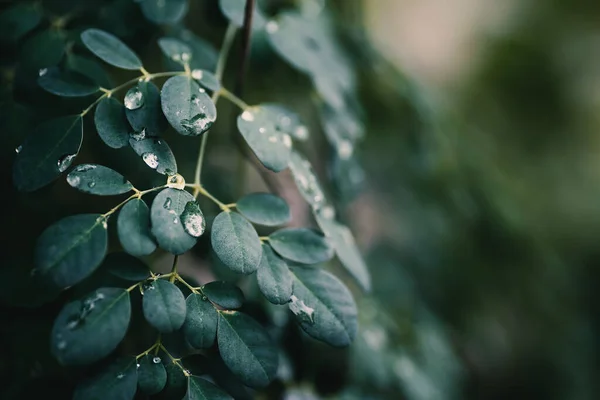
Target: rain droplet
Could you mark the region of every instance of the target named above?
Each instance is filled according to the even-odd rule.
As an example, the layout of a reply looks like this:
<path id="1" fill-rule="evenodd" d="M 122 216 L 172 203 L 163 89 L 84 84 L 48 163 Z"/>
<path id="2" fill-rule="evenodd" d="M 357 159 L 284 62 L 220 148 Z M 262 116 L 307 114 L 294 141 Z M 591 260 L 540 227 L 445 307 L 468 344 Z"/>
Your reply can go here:
<path id="1" fill-rule="evenodd" d="M 38 74 L 40 77 L 45 75 L 48 71 L 48 69 L 47 68 L 43 68 L 38 71 Z"/>
<path id="2" fill-rule="evenodd" d="M 97 184 L 93 181 L 89 181 L 87 186 L 90 188 L 94 188 L 96 185 Z"/>
<path id="3" fill-rule="evenodd" d="M 185 62 L 188 62 L 190 60 L 191 56 L 189 53 L 182 53 L 181 56 L 181 60 Z"/>
<path id="4" fill-rule="evenodd" d="M 203 76 L 203 71 L 199 69 L 194 69 L 191 74 L 193 79 L 197 80 L 201 80 Z"/>
<path id="5" fill-rule="evenodd" d="M 18 155 L 22 150 L 22 145 L 19 145 L 16 149 L 15 147 L 15 151 Z"/>
<path id="6" fill-rule="evenodd" d="M 314 324 L 314 309 L 306 305 L 303 300 L 298 299 L 294 294 L 290 298 L 289 309 L 302 321 L 300 322 L 305 322 L 310 324 Z"/>
<path id="7" fill-rule="evenodd" d="M 200 101 L 200 98 L 196 95 L 195 94 L 191 96 L 191 100 L 194 105 L 199 105 Z"/>
<path id="8" fill-rule="evenodd" d="M 335 211 L 333 207 L 329 205 L 325 205 L 317 209 L 317 213 L 322 217 L 330 220 L 334 218 L 335 216 Z"/>
<path id="9" fill-rule="evenodd" d="M 246 121 L 254 121 L 254 116 L 252 112 L 248 111 L 244 111 L 241 116 L 242 119 Z"/>
<path id="10" fill-rule="evenodd" d="M 182 119 L 181 124 L 191 135 L 195 136 L 199 135 L 207 130 L 211 127 L 213 122 L 203 113 L 199 113 L 189 119 Z"/>
<path id="11" fill-rule="evenodd" d="M 155 153 L 146 152 L 148 153 L 143 153 L 142 158 L 143 160 L 150 168 L 155 169 L 157 168 L 159 163 L 158 158 Z"/>
<path id="12" fill-rule="evenodd" d="M 179 222 L 179 218 L 175 217 L 173 220 L 173 222 L 174 224 L 178 224 Z"/>
<path id="13" fill-rule="evenodd" d="M 163 208 L 168 209 L 169 209 L 172 203 L 172 199 L 169 197 L 167 197 L 163 205 Z"/>
<path id="14" fill-rule="evenodd" d="M 120 373 L 115 377 L 120 380 L 121 379 L 125 377 L 125 374 L 124 373 Z"/>
<path id="15" fill-rule="evenodd" d="M 74 173 L 69 173 L 71 174 L 68 174 L 66 179 L 67 181 L 70 186 L 76 188 L 80 185 L 81 181 L 79 176 L 72 174 Z"/>
<path id="16" fill-rule="evenodd" d="M 71 165 L 73 161 L 76 156 L 76 154 L 69 154 L 71 155 L 66 155 L 62 157 L 57 161 L 57 165 L 59 172 L 64 172 Z"/>
<path id="17" fill-rule="evenodd" d="M 183 211 L 180 218 L 185 231 L 190 235 L 194 237 L 200 237 L 204 233 L 206 224 L 204 217 L 202 213 L 198 204 L 194 201 L 187 202 Z"/>
<path id="18" fill-rule="evenodd" d="M 205 89 L 201 88 L 199 88 L 199 92 L 201 93 L 205 93 L 207 91 Z M 202 107 L 205 108 L 205 107 L 206 106 Z"/>
<path id="19" fill-rule="evenodd" d="M 274 143 L 278 142 L 278 137 L 276 135 L 272 135 L 268 137 L 268 141 L 272 143 Z"/>
<path id="20" fill-rule="evenodd" d="M 76 165 L 75 172 L 83 173 L 92 170 L 96 169 L 96 165 L 88 164 L 82 164 L 77 166 Z"/>
<path id="21" fill-rule="evenodd" d="M 137 86 L 129 89 L 125 96 L 124 100 L 124 104 L 127 109 L 131 110 L 135 110 L 143 106 L 144 102 L 144 98 L 142 93 Z"/>
<path id="22" fill-rule="evenodd" d="M 275 21 L 269 21 L 266 25 L 266 29 L 268 33 L 272 34 L 278 31 L 279 27 L 277 22 Z"/>
<path id="23" fill-rule="evenodd" d="M 308 138 L 308 130 L 306 126 L 302 125 L 301 125 L 297 127 L 296 126 L 295 132 L 294 130 L 295 135 L 298 139 L 303 140 Z"/>
<path id="24" fill-rule="evenodd" d="M 153 361 L 154 364 L 157 364 L 161 362 L 161 358 L 159 357 L 154 357 L 152 361 Z"/>
<path id="25" fill-rule="evenodd" d="M 102 224 L 104 229 L 107 229 L 108 225 L 107 224 L 107 219 L 103 219 Z"/>
<path id="26" fill-rule="evenodd" d="M 259 133 L 264 134 L 266 131 L 267 130 L 263 127 L 260 127 L 259 129 Z"/>
<path id="27" fill-rule="evenodd" d="M 59 341 L 57 344 L 57 349 L 59 350 L 63 350 L 65 349 L 67 345 L 66 341 L 62 340 L 64 341 Z"/>
<path id="28" fill-rule="evenodd" d="M 202 298 L 203 301 L 207 301 L 208 300 L 207 296 L 203 295 Z"/>
<path id="29" fill-rule="evenodd" d="M 348 140 L 343 139 L 339 142 L 337 150 L 339 157 L 343 159 L 347 159 L 352 155 L 353 151 L 353 147 L 352 143 Z"/>
<path id="30" fill-rule="evenodd" d="M 140 368 L 140 364 L 138 362 L 136 365 L 136 368 Z"/>
<path id="31" fill-rule="evenodd" d="M 291 136 L 285 133 L 283 135 L 283 139 L 282 141 L 285 147 L 290 148 L 291 148 L 292 144 Z"/>
<path id="32" fill-rule="evenodd" d="M 170 176 L 167 181 L 167 187 L 182 190 L 185 188 L 185 179 L 180 174 L 177 174 Z"/>
<path id="33" fill-rule="evenodd" d="M 137 132 L 132 132 L 130 133 L 130 137 L 136 141 L 140 141 L 146 138 L 146 133 L 145 128 L 141 130 L 143 131 Z"/>
<path id="34" fill-rule="evenodd" d="M 174 54 L 173 54 L 171 58 L 172 58 L 172 60 L 177 62 L 181 61 L 181 54 L 177 53 L 176 53 Z"/>

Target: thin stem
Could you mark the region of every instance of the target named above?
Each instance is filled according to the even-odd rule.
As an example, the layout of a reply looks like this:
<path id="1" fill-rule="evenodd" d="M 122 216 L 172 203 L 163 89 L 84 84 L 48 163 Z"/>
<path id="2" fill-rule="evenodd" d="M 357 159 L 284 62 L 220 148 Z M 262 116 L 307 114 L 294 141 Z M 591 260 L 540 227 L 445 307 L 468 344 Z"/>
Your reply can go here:
<path id="1" fill-rule="evenodd" d="M 175 255 L 174 258 L 171 273 L 170 282 L 173 283 L 178 276 L 177 269 L 179 255 Z"/>
<path id="2" fill-rule="evenodd" d="M 194 287 L 193 287 L 188 283 L 179 275 L 178 276 L 177 274 L 176 279 L 189 289 L 194 293 L 196 294 L 200 293 L 198 289 Z"/>
<path id="3" fill-rule="evenodd" d="M 188 370 L 184 368 L 179 359 L 173 357 L 164 346 L 163 343 L 159 344 L 161 350 L 165 352 L 165 354 L 169 357 L 173 364 L 177 365 L 182 371 L 187 378 L 191 375 L 189 371 Z"/>
<path id="4" fill-rule="evenodd" d="M 140 198 L 144 195 L 146 194 L 166 187 L 166 185 L 164 185 L 157 187 L 142 191 L 137 190 L 139 189 L 133 188 L 134 192 L 134 194 L 130 196 L 117 205 L 107 212 L 101 215 L 104 217 L 108 217 L 114 213 L 118 210 L 129 201 L 135 198 Z"/>
<path id="5" fill-rule="evenodd" d="M 262 236 L 258 238 L 263 242 L 269 241 L 270 240 L 268 236 Z"/>
<path id="6" fill-rule="evenodd" d="M 223 76 L 224 71 L 228 54 L 233 42 L 237 28 L 234 24 L 230 23 L 225 34 L 223 42 L 218 59 L 216 68 L 215 73 L 217 80 L 221 81 Z"/>
<path id="7" fill-rule="evenodd" d="M 250 106 L 237 96 L 233 93 L 223 87 L 221 87 L 219 91 L 222 96 L 230 101 L 241 109 L 245 110 L 251 107 Z"/>

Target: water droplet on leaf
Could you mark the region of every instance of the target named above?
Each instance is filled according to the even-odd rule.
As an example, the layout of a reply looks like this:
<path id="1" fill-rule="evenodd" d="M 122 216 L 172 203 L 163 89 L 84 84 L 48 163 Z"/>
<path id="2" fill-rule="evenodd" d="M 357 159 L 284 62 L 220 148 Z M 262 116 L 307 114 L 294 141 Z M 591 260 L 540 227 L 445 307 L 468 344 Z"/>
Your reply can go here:
<path id="1" fill-rule="evenodd" d="M 97 184 L 93 181 L 89 181 L 91 182 L 88 182 L 88 187 L 91 188 L 95 187 L 96 185 Z"/>
<path id="2" fill-rule="evenodd" d="M 298 299 L 294 294 L 290 298 L 289 308 L 301 321 L 306 322 L 310 324 L 314 324 L 314 309 L 306 305 L 303 300 Z"/>
<path id="3" fill-rule="evenodd" d="M 73 174 L 69 174 L 66 179 L 67 179 L 68 184 L 72 187 L 76 188 L 80 185 L 81 181 L 79 176 Z"/>
<path id="4" fill-rule="evenodd" d="M 40 77 L 46 75 L 46 74 L 48 70 L 47 68 L 43 68 L 38 71 L 38 74 Z"/>
<path id="5" fill-rule="evenodd" d="M 269 142 L 274 143 L 276 143 L 278 141 L 278 137 L 276 135 L 272 135 L 268 137 Z"/>
<path id="6" fill-rule="evenodd" d="M 153 361 L 154 364 L 157 364 L 161 362 L 161 358 L 159 357 L 154 357 L 152 361 Z"/>
<path id="7" fill-rule="evenodd" d="M 144 139 L 145 139 L 146 135 L 145 128 L 141 130 L 143 131 L 137 132 L 132 132 L 130 133 L 130 137 L 136 141 L 140 141 Z"/>
<path id="8" fill-rule="evenodd" d="M 15 147 L 15 151 L 18 155 L 21 151 L 22 149 L 22 147 L 20 144 L 16 149 Z"/>
<path id="9" fill-rule="evenodd" d="M 120 373 L 117 375 L 117 379 L 119 379 L 119 380 L 125 377 L 125 374 L 124 373 Z"/>
<path id="10" fill-rule="evenodd" d="M 65 349 L 67 345 L 66 341 L 62 340 L 64 341 L 59 341 L 57 344 L 58 351 L 59 350 L 63 350 Z"/>
<path id="11" fill-rule="evenodd" d="M 59 172 L 63 172 L 68 168 L 69 168 L 73 161 L 76 156 L 76 154 L 69 154 L 71 155 L 66 155 L 62 157 L 57 161 L 57 165 Z"/>
<path id="12" fill-rule="evenodd" d="M 150 168 L 155 169 L 157 168 L 159 163 L 158 158 L 154 153 L 147 152 L 142 155 L 143 160 Z"/>
<path id="13" fill-rule="evenodd" d="M 290 148 L 291 148 L 292 144 L 291 136 L 286 133 L 283 134 L 283 139 L 282 141 L 285 147 Z"/>
<path id="14" fill-rule="evenodd" d="M 244 111 L 241 116 L 243 120 L 248 121 L 254 121 L 254 116 L 252 112 L 248 111 Z"/>
<path id="15" fill-rule="evenodd" d="M 353 147 L 352 143 L 348 140 L 342 140 L 338 145 L 337 151 L 339 156 L 343 159 L 347 159 L 352 155 L 353 151 Z"/>
<path id="16" fill-rule="evenodd" d="M 306 126 L 302 125 L 299 125 L 295 130 L 295 134 L 298 139 L 304 139 L 308 138 L 308 130 Z"/>
<path id="17" fill-rule="evenodd" d="M 181 221 L 183 225 L 185 231 L 190 235 L 194 237 L 199 237 L 204 233 L 206 224 L 204 217 L 202 213 L 198 204 L 194 201 L 190 201 L 186 203 L 184 210 L 181 215 Z"/>
<path id="18" fill-rule="evenodd" d="M 279 27 L 277 22 L 275 21 L 269 21 L 266 25 L 266 29 L 268 33 L 272 34 L 278 31 Z"/>
<path id="19" fill-rule="evenodd" d="M 172 199 L 169 197 L 167 197 L 163 205 L 163 208 L 168 209 L 169 209 L 172 203 Z"/>
<path id="20" fill-rule="evenodd" d="M 188 119 L 182 119 L 181 124 L 190 134 L 195 136 L 200 134 L 204 132 L 210 128 L 213 122 L 208 118 L 205 113 L 200 113 Z M 192 100 L 193 98 L 196 96 L 192 96 Z"/>
<path id="21" fill-rule="evenodd" d="M 191 74 L 193 79 L 197 80 L 201 80 L 203 76 L 203 71 L 199 69 L 194 69 Z"/>
<path id="22" fill-rule="evenodd" d="M 144 102 L 144 98 L 142 93 L 137 86 L 129 89 L 125 96 L 124 100 L 124 104 L 127 109 L 131 110 L 135 110 L 143 106 Z"/>
<path id="23" fill-rule="evenodd" d="M 167 187 L 183 190 L 185 187 L 185 179 L 180 174 L 177 174 L 170 176 L 167 181 Z"/>

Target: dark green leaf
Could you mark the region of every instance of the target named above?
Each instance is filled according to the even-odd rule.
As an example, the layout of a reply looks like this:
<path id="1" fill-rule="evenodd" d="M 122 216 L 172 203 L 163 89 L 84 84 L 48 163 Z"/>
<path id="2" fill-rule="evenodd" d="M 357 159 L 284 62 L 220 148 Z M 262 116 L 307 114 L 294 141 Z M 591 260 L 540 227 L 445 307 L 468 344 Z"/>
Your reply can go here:
<path id="1" fill-rule="evenodd" d="M 202 286 L 202 291 L 208 298 L 212 302 L 226 309 L 236 309 L 242 307 L 244 300 L 244 294 L 238 287 L 230 283 L 223 281 L 213 281 Z"/>
<path id="2" fill-rule="evenodd" d="M 246 0 L 219 0 L 219 6 L 223 14 L 234 24 L 239 27 L 243 27 L 246 2 Z M 261 11 L 255 6 L 252 18 L 252 29 L 262 29 L 265 24 L 265 19 Z"/>
<path id="3" fill-rule="evenodd" d="M 208 89 L 212 91 L 216 91 L 220 89 L 220 83 L 217 77 L 212 73 L 208 71 L 200 69 L 195 69 L 191 71 L 192 78 L 196 80 L 199 84 Z"/>
<path id="4" fill-rule="evenodd" d="M 247 385 L 253 387 L 266 387 L 276 375 L 278 364 L 278 355 L 276 347 L 263 327 L 250 317 L 244 314 L 234 311 L 221 311 L 219 315 L 219 322 L 217 336 L 220 353 L 223 360 L 230 370 Z"/>
<path id="5" fill-rule="evenodd" d="M 127 92 L 129 96 L 133 92 L 139 99 L 137 103 L 132 100 L 128 101 L 127 94 L 125 100 L 127 120 L 135 132 L 138 132 L 133 136 L 140 138 L 151 136 L 158 136 L 165 131 L 168 125 L 165 117 L 161 109 L 160 91 L 154 83 L 142 81 L 138 83 L 136 87 Z M 138 108 L 134 106 L 140 104 Z"/>
<path id="6" fill-rule="evenodd" d="M 318 208 L 326 201 L 324 193 L 319 183 L 310 163 L 299 153 L 292 150 L 289 166 L 295 181 L 297 187 L 303 197 L 313 208 L 313 209 Z"/>
<path id="7" fill-rule="evenodd" d="M 48 121 L 38 126 L 34 132 L 26 138 L 22 145 L 18 149 L 18 154 L 14 161 L 13 178 L 15 184 L 20 191 L 29 192 L 36 190 L 50 183 L 69 167 L 79 151 L 83 139 L 82 120 L 80 115 L 62 117 Z"/>
<path id="8" fill-rule="evenodd" d="M 62 288 L 67 288 L 79 282 L 91 274 L 100 264 L 104 258 L 107 250 L 107 232 L 106 219 L 99 214 L 81 214 L 67 217 L 62 219 L 45 229 L 38 239 L 35 248 L 35 258 L 36 272 L 43 276 L 57 287 Z"/>
<path id="9" fill-rule="evenodd" d="M 36 4 L 30 4 L 18 3 L 5 10 L 0 15 L 0 40 L 5 41 L 16 41 L 27 33 L 35 28 L 40 22 L 42 18 L 42 11 L 40 6 Z"/>
<path id="10" fill-rule="evenodd" d="M 234 399 L 218 387 L 206 380 L 202 378 L 194 376 L 190 376 L 188 379 L 188 388 L 184 400 L 223 400 Z"/>
<path id="11" fill-rule="evenodd" d="M 138 362 L 138 370 L 137 368 L 138 379 L 137 383 L 141 391 L 150 395 L 158 393 L 165 387 L 167 380 L 167 374 L 160 357 L 148 354 L 148 355 L 141 357 Z"/>
<path id="12" fill-rule="evenodd" d="M 128 253 L 135 256 L 142 256 L 152 254 L 156 249 L 157 245 L 151 232 L 150 227 L 150 211 L 144 200 L 140 198 L 131 200 L 125 204 L 119 213 L 117 224 L 117 231 L 120 242 L 124 250 Z"/>
<path id="13" fill-rule="evenodd" d="M 288 167 L 292 145 L 292 140 L 290 135 L 284 131 L 280 131 L 277 124 L 278 116 L 265 109 L 260 106 L 256 106 L 244 111 L 240 116 L 238 116 L 237 123 L 238 129 L 253 152 L 265 167 L 275 172 L 279 172 Z"/>
<path id="14" fill-rule="evenodd" d="M 103 400 L 107 399 L 116 400 L 130 400 L 134 398 L 137 386 L 137 379 L 136 362 L 135 357 L 128 357 L 119 360 L 110 365 L 101 372 L 84 381 L 76 387 L 73 397 L 74 400 Z"/>
<path id="15" fill-rule="evenodd" d="M 345 226 L 337 222 L 333 218 L 333 211 L 325 207 L 315 213 L 315 217 L 324 234 L 328 237 L 341 263 L 356 280 L 365 291 L 370 291 L 371 287 L 371 281 L 369 272 L 365 263 L 355 242 L 351 231 Z"/>
<path id="16" fill-rule="evenodd" d="M 90 294 L 83 299 L 74 301 L 65 305 L 55 320 L 51 335 L 51 351 L 62 365 L 83 365 L 95 362 L 109 355 L 123 339 L 127 331 L 131 315 L 131 309 L 129 294 L 126 290 L 118 288 L 100 288 Z"/>
<path id="17" fill-rule="evenodd" d="M 186 305 L 187 311 L 184 324 L 182 329 L 189 344 L 195 348 L 209 348 L 214 344 L 216 336 L 218 318 L 218 314 L 214 307 L 204 295 L 191 293 L 186 300 Z"/>
<path id="18" fill-rule="evenodd" d="M 31 70 L 43 72 L 44 69 L 58 64 L 64 55 L 65 49 L 65 37 L 64 32 L 53 30 L 47 30 L 38 33 L 26 40 L 21 49 L 20 58 L 22 65 Z"/>
<path id="19" fill-rule="evenodd" d="M 140 5 L 143 14 L 148 20 L 156 24 L 175 24 L 178 22 L 184 17 L 188 10 L 188 0 L 141 0 Z"/>
<path id="20" fill-rule="evenodd" d="M 178 33 L 177 37 L 189 46 L 192 51 L 192 58 L 190 62 L 190 69 L 198 69 L 215 70 L 218 57 L 218 52 L 211 43 L 195 35 L 191 31 L 184 29 Z M 181 65 L 170 60 L 166 60 L 170 70 L 181 68 Z"/>
<path id="21" fill-rule="evenodd" d="M 185 299 L 180 289 L 172 283 L 162 279 L 159 279 L 144 288 L 143 307 L 143 312 L 147 321 L 161 333 L 170 333 L 176 331 L 183 325 L 186 314 L 186 304 Z"/>
<path id="22" fill-rule="evenodd" d="M 182 398 L 185 394 L 187 389 L 187 378 L 184 374 L 180 367 L 173 363 L 169 362 L 165 364 L 165 369 L 167 373 L 167 383 L 165 389 L 159 394 L 157 396 L 162 399 L 169 400 L 174 399 L 178 399 Z"/>
<path id="23" fill-rule="evenodd" d="M 84 97 L 95 93 L 99 91 L 99 86 L 95 84 L 86 77 L 76 72 L 68 71 L 62 71 L 56 67 L 50 67 L 39 72 L 38 83 L 44 90 L 56 95 L 66 97 Z"/>
<path id="24" fill-rule="evenodd" d="M 81 40 L 86 47 L 99 58 L 107 63 L 122 69 L 135 70 L 142 68 L 142 63 L 136 54 L 125 44 L 115 36 L 107 32 L 93 28 L 84 31 L 81 35 Z"/>
<path id="25" fill-rule="evenodd" d="M 159 47 L 165 56 L 178 63 L 183 64 L 188 64 L 192 57 L 192 51 L 188 45 L 181 41 L 175 38 L 163 37 L 158 40 Z"/>
<path id="26" fill-rule="evenodd" d="M 221 212 L 213 221 L 211 236 L 211 240 L 213 248 L 219 259 L 231 269 L 239 273 L 250 274 L 254 272 L 258 267 L 262 253 L 260 240 L 254 228 L 247 220 L 237 213 L 233 212 Z"/>
<path id="27" fill-rule="evenodd" d="M 161 191 L 155 198 L 152 205 L 151 210 L 152 232 L 161 248 L 174 254 L 182 254 L 189 250 L 196 244 L 197 238 L 188 234 L 184 229 L 181 218 L 188 202 L 195 202 L 195 198 L 187 191 L 168 188 Z"/>
<path id="28" fill-rule="evenodd" d="M 147 265 L 139 259 L 127 253 L 118 252 L 116 253 L 112 253 L 108 255 L 103 263 L 111 274 L 125 280 L 136 282 L 144 280 L 150 277 L 150 271 Z"/>
<path id="29" fill-rule="evenodd" d="M 269 193 L 252 193 L 243 197 L 237 201 L 236 206 L 239 212 L 251 221 L 255 223 L 267 226 L 273 226 L 285 224 L 290 221 L 291 217 L 289 208 L 284 199 Z"/>
<path id="30" fill-rule="evenodd" d="M 96 164 L 79 164 L 67 176 L 67 181 L 69 185 L 83 192 L 96 195 L 116 195 L 125 193 L 133 189 L 133 185 L 121 174 L 107 167 Z"/>
<path id="31" fill-rule="evenodd" d="M 174 175 L 177 171 L 177 165 L 176 160 L 169 146 L 164 139 L 160 139 L 152 137 L 147 137 L 141 138 L 141 136 L 135 135 L 131 135 L 129 142 L 133 150 L 140 156 L 147 166 L 155 170 L 159 173 L 165 175 Z"/>
<path id="32" fill-rule="evenodd" d="M 263 253 L 260 265 L 257 272 L 257 279 L 260 290 L 269 301 L 274 304 L 284 304 L 288 302 L 292 293 L 292 278 L 290 274 L 289 269 L 285 261 L 274 253 L 270 246 L 262 244 Z"/>
<path id="33" fill-rule="evenodd" d="M 125 146 L 129 143 L 129 133 L 131 129 L 127 120 L 125 111 L 125 107 L 114 98 L 103 98 L 97 106 L 95 113 L 94 120 L 96 128 L 101 139 L 111 148 L 121 148 Z"/>
<path id="34" fill-rule="evenodd" d="M 304 268 L 290 268 L 294 278 L 293 287 L 293 296 L 289 305 L 300 325 L 308 334 L 333 346 L 339 347 L 348 346 L 353 340 L 356 335 L 358 325 L 356 304 L 349 290 L 333 275 L 320 269 Z"/>
<path id="35" fill-rule="evenodd" d="M 308 128 L 302 123 L 298 115 L 290 110 L 286 107 L 280 104 L 274 103 L 262 103 L 260 106 L 274 116 L 275 124 L 276 129 L 283 132 L 287 132 L 289 134 L 295 139 L 302 141 L 306 141 L 309 136 Z"/>
<path id="36" fill-rule="evenodd" d="M 269 236 L 269 243 L 276 252 L 287 259 L 300 263 L 307 264 L 314 264 L 326 261 L 333 257 L 333 250 L 326 237 L 314 230 L 305 228 L 289 228 L 276 231 Z"/>
<path id="37" fill-rule="evenodd" d="M 182 135 L 191 136 L 197 136 L 207 131 L 215 121 L 217 116 L 217 112 L 213 102 L 204 89 L 200 88 L 198 84 L 191 78 L 184 76 L 176 76 L 169 79 L 163 86 L 161 94 L 161 99 L 162 109 L 168 121 L 175 130 Z"/>
<path id="38" fill-rule="evenodd" d="M 94 59 L 89 58 L 73 54 L 74 53 L 68 53 L 66 66 L 69 69 L 87 77 L 89 79 L 101 87 L 108 88 L 112 87 L 110 78 L 104 69 L 103 66 Z"/>

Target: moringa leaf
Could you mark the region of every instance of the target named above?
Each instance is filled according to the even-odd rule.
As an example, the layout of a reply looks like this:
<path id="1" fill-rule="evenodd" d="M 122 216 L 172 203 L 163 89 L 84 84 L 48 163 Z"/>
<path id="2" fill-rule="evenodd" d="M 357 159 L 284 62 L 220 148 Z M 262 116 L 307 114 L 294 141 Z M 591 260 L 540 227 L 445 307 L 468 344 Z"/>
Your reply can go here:
<path id="1" fill-rule="evenodd" d="M 42 9 L 39 5 L 24 3 L 16 3 L 9 8 L 4 10 L 0 15 L 0 41 L 12 42 L 16 41 L 35 28 L 41 21 L 43 16 Z"/>
<path id="2" fill-rule="evenodd" d="M 188 387 L 187 392 L 183 400 L 227 400 L 234 399 L 218 387 L 205 379 L 191 375 L 188 379 Z"/>
<path id="3" fill-rule="evenodd" d="M 156 249 L 157 245 L 150 228 L 150 211 L 145 201 L 140 198 L 134 198 L 126 203 L 122 208 L 119 213 L 117 221 L 117 231 L 120 242 L 124 250 L 128 253 L 134 256 L 144 256 L 153 253 Z"/>
<path id="4" fill-rule="evenodd" d="M 292 293 L 292 277 L 285 261 L 275 254 L 269 245 L 263 243 L 262 247 L 263 251 L 261 262 L 257 272 L 257 279 L 259 288 L 263 295 L 273 304 L 284 304 L 288 302 Z"/>
<path id="5" fill-rule="evenodd" d="M 326 261 L 333 257 L 333 249 L 325 236 L 315 230 L 304 228 L 287 228 L 276 231 L 269 236 L 269 243 L 274 250 L 282 256 L 292 261 L 305 264 L 314 264 Z"/>
<path id="6" fill-rule="evenodd" d="M 161 333 L 170 333 L 176 331 L 183 325 L 186 315 L 186 304 L 185 299 L 180 289 L 172 283 L 163 279 L 159 279 L 144 288 L 143 305 L 143 313 L 146 320 Z"/>
<path id="7" fill-rule="evenodd" d="M 235 272 L 246 274 L 252 274 L 258 267 L 262 253 L 260 240 L 254 228 L 247 220 L 236 212 L 222 212 L 214 219 L 211 232 L 211 241 L 214 251 L 222 262 Z"/>
<path id="8" fill-rule="evenodd" d="M 161 109 L 160 90 L 154 83 L 150 82 L 142 81 L 128 91 L 125 98 L 125 110 L 127 119 L 136 134 L 132 135 L 134 138 L 143 139 L 143 137 L 158 136 L 166 130 L 168 125 L 167 121 Z M 133 93 L 134 98 L 131 97 Z"/>
<path id="9" fill-rule="evenodd" d="M 75 389 L 73 397 L 74 400 L 86 400 L 107 399 L 130 400 L 134 398 L 137 386 L 138 378 L 136 368 L 136 361 L 135 357 L 126 357 L 118 360 L 110 365 L 101 372 L 87 379 L 78 385 Z"/>
<path id="10" fill-rule="evenodd" d="M 148 137 L 140 138 L 140 136 L 134 135 L 130 136 L 129 143 L 135 153 L 139 155 L 146 164 L 147 166 L 161 174 L 170 176 L 177 173 L 177 165 L 175 157 L 171 149 L 165 140 L 153 137 Z"/>
<path id="11" fill-rule="evenodd" d="M 122 69 L 133 70 L 137 70 L 142 68 L 142 63 L 139 58 L 128 46 L 115 36 L 107 32 L 94 28 L 90 28 L 81 33 L 81 40 L 86 47 L 99 58 L 109 64 Z"/>
<path id="12" fill-rule="evenodd" d="M 112 148 L 121 148 L 125 146 L 129 143 L 129 133 L 131 128 L 127 120 L 124 106 L 115 99 L 111 97 L 102 99 L 98 105 L 95 112 L 94 119 L 95 124 L 98 134 L 105 144 Z"/>
<path id="13" fill-rule="evenodd" d="M 150 277 L 150 271 L 147 265 L 139 259 L 129 254 L 121 252 L 115 252 L 107 255 L 102 265 L 106 267 L 109 273 L 122 279 L 129 281 L 137 282 L 145 280 Z"/>
<path id="14" fill-rule="evenodd" d="M 161 248 L 174 254 L 183 254 L 194 246 L 197 241 L 197 237 L 193 236 L 186 232 L 182 219 L 188 203 L 196 203 L 195 199 L 191 194 L 186 191 L 177 189 L 168 188 L 161 191 L 154 199 L 151 209 L 152 232 Z"/>
<path id="15" fill-rule="evenodd" d="M 183 65 L 188 64 L 192 57 L 192 50 L 188 45 L 181 41 L 175 38 L 163 37 L 158 40 L 158 44 L 161 50 L 166 57 L 174 61 Z"/>
<path id="16" fill-rule="evenodd" d="M 242 307 L 244 300 L 244 295 L 240 288 L 230 283 L 223 281 L 213 281 L 202 286 L 202 291 L 208 298 L 212 302 L 226 309 L 236 309 Z"/>
<path id="17" fill-rule="evenodd" d="M 254 223 L 269 226 L 283 225 L 289 222 L 291 218 L 290 209 L 284 199 L 275 195 L 268 193 L 252 193 L 243 197 L 237 201 L 236 206 L 237 210 L 244 216 Z"/>
<path id="18" fill-rule="evenodd" d="M 186 307 L 187 311 L 184 323 L 182 329 L 185 336 L 190 345 L 195 348 L 209 348 L 214 344 L 216 337 L 218 317 L 218 313 L 206 296 L 199 294 L 191 293 L 186 300 Z"/>
<path id="19" fill-rule="evenodd" d="M 67 181 L 69 185 L 83 192 L 98 195 L 119 195 L 131 191 L 133 186 L 123 175 L 107 167 L 96 164 L 79 164 L 67 176 Z"/>
<path id="20" fill-rule="evenodd" d="M 148 354 L 139 359 L 137 370 L 138 378 L 137 383 L 141 391 L 149 395 L 155 394 L 161 391 L 165 387 L 167 380 L 167 373 L 160 357 Z"/>
<path id="21" fill-rule="evenodd" d="M 97 93 L 100 89 L 98 85 L 91 81 L 86 77 L 76 72 L 60 70 L 58 67 L 50 67 L 39 72 L 38 84 L 46 91 L 59 96 L 68 97 L 82 97 Z"/>
<path id="22" fill-rule="evenodd" d="M 244 19 L 246 3 L 246 0 L 219 0 L 219 6 L 221 11 L 230 22 L 241 28 L 244 24 Z M 265 24 L 265 18 L 261 11 L 255 5 L 252 18 L 252 29 L 255 30 L 262 29 Z"/>

